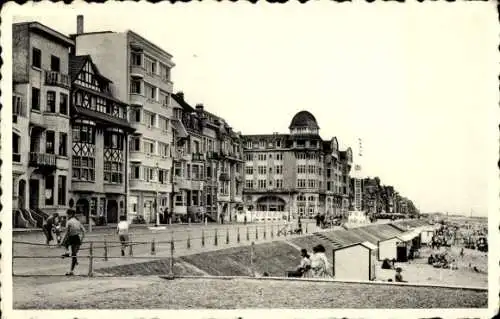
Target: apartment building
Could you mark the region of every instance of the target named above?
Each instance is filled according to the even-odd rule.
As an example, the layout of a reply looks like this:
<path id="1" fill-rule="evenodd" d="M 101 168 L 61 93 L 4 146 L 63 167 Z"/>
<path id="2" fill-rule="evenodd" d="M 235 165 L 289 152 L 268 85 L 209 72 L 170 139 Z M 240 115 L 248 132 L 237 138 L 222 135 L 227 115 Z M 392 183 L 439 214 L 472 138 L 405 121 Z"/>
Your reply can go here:
<path id="1" fill-rule="evenodd" d="M 180 126 L 180 120 L 174 116 L 174 108 L 169 104 L 173 86 L 170 76 L 171 70 L 174 66 L 171 55 L 164 50 L 133 31 L 119 32 L 104 32 L 84 33 L 83 16 L 77 16 L 77 33 L 71 36 L 75 43 L 75 55 L 89 55 L 99 70 L 113 82 L 113 95 L 130 106 L 127 116 L 130 123 L 135 132 L 127 138 L 130 155 L 127 160 L 129 184 L 127 203 L 124 204 L 128 219 L 148 223 L 154 222 L 160 214 L 172 209 L 172 149 L 173 139 L 172 128 Z"/>
<path id="2" fill-rule="evenodd" d="M 313 216 L 317 214 L 340 215 L 347 213 L 349 209 L 350 180 L 349 176 L 351 169 L 353 157 L 351 147 L 340 152 L 337 139 L 333 138 L 328 141 L 322 140 L 319 134 L 319 127 L 314 116 L 309 111 L 301 111 L 294 116 L 289 127 L 290 134 L 244 135 L 245 174 L 244 197 L 244 203 L 247 209 L 261 211 L 288 211 L 293 216 Z"/>
<path id="3" fill-rule="evenodd" d="M 70 56 L 69 62 L 72 87 L 70 100 L 71 104 L 71 161 L 72 165 L 71 188 L 71 198 L 76 204 L 76 212 L 83 217 L 82 221 L 87 222 L 91 219 L 97 224 L 117 223 L 120 216 L 125 215 L 125 207 L 127 176 L 128 169 L 126 164 L 128 155 L 126 141 L 128 135 L 134 131 L 127 120 L 128 105 L 112 96 L 113 82 L 102 74 L 89 55 L 82 56 Z"/>
<path id="4" fill-rule="evenodd" d="M 69 73 L 69 48 L 75 44 L 70 38 L 37 22 L 13 23 L 13 130 L 12 134 L 13 148 L 13 192 L 14 224 L 35 225 L 50 213 L 65 214 L 68 207 L 68 192 L 71 180 L 70 146 L 71 136 L 71 127 L 69 113 L 70 80 Z"/>
<path id="5" fill-rule="evenodd" d="M 230 126 L 221 118 L 205 110 L 203 104 L 197 104 L 194 108 L 184 99 L 184 93 L 172 94 L 173 107 L 178 113 L 182 126 L 174 130 L 176 145 L 174 156 L 174 214 L 188 214 L 194 217 L 201 217 L 206 216 L 213 221 L 230 221 L 235 219 L 237 210 L 242 209 L 242 195 L 243 187 L 242 180 L 243 168 L 241 134 L 234 132 Z"/>

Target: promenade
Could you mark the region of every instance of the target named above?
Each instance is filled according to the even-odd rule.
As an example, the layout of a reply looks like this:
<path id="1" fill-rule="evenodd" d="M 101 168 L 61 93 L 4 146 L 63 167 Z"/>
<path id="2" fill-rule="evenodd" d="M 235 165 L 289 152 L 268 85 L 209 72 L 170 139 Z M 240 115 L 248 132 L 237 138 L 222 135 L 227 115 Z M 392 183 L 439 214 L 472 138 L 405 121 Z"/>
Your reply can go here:
<path id="1" fill-rule="evenodd" d="M 83 275 L 88 274 L 90 249 L 92 245 L 93 267 L 94 271 L 98 273 L 100 268 L 144 262 L 171 257 L 171 241 L 174 241 L 174 258 L 194 254 L 222 249 L 249 245 L 253 242 L 261 243 L 297 237 L 301 235 L 291 236 L 277 233 L 286 225 L 282 223 L 265 223 L 244 225 L 240 224 L 216 224 L 166 225 L 165 229 L 153 230 L 146 227 L 135 227 L 131 229 L 130 241 L 134 243 L 132 247 L 132 256 L 130 256 L 130 248 L 127 248 L 127 257 L 121 257 L 120 244 L 114 228 L 99 228 L 86 235 L 79 254 L 79 264 L 76 269 L 76 274 Z M 44 245 L 45 238 L 42 232 L 27 232 L 13 236 L 13 275 L 60 275 L 69 270 L 70 258 L 59 258 L 64 251 L 62 247 Z M 303 236 L 314 232 L 321 231 L 314 223 L 305 221 L 303 225 L 304 232 Z"/>

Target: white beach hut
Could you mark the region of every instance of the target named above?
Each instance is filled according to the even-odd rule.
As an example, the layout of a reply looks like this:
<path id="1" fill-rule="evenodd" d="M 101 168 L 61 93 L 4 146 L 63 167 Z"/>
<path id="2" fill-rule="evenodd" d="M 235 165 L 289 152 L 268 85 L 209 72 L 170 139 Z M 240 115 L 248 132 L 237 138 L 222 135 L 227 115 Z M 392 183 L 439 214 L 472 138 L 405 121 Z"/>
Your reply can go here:
<path id="1" fill-rule="evenodd" d="M 346 280 L 361 280 L 366 281 L 375 279 L 375 266 L 377 246 L 369 242 L 361 242 L 341 247 L 333 250 L 333 274 L 335 279 Z"/>

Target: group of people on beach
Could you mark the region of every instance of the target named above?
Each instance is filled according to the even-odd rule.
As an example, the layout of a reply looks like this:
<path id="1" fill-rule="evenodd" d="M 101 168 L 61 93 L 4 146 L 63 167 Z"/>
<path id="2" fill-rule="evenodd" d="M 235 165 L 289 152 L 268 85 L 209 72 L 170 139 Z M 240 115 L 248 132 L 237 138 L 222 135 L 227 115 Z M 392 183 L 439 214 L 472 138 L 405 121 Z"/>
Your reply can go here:
<path id="1" fill-rule="evenodd" d="M 323 245 L 318 245 L 312 248 L 313 252 L 311 256 L 306 249 L 301 249 L 301 260 L 300 264 L 297 269 L 288 273 L 289 277 L 316 278 L 326 278 L 331 277 L 330 268 L 328 260 L 325 254 L 325 249 Z"/>

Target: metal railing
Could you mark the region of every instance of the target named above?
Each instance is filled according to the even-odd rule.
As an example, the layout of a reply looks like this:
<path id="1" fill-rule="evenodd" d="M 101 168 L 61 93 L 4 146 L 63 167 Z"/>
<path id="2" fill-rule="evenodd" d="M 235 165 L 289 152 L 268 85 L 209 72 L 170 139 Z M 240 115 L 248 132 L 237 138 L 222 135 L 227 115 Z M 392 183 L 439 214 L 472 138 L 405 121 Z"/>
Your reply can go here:
<path id="1" fill-rule="evenodd" d="M 90 240 L 82 244 L 80 250 L 88 254 L 76 256 L 77 258 L 88 259 L 87 277 L 96 275 L 95 267 L 97 261 L 107 262 L 113 259 L 132 260 L 144 260 L 145 262 L 168 261 L 168 267 L 162 275 L 175 276 L 174 267 L 177 259 L 182 257 L 206 252 L 221 249 L 227 247 L 243 247 L 248 246 L 249 253 L 252 257 L 255 242 L 266 242 L 281 238 L 294 237 L 307 234 L 309 229 L 306 223 L 302 233 L 298 233 L 295 229 L 288 229 L 289 225 L 280 224 L 256 225 L 235 228 L 232 237 L 228 227 L 209 230 L 201 229 L 201 236 L 191 236 L 191 231 L 187 229 L 187 237 L 174 239 L 174 231 L 170 232 L 171 240 L 158 240 L 154 237 L 150 240 L 140 241 L 130 241 L 124 244 L 115 240 Z M 39 255 L 35 252 L 30 255 L 25 254 L 13 254 L 13 260 L 32 259 L 60 259 L 62 255 Z M 13 240 L 13 251 L 16 252 L 16 247 L 23 246 L 48 247 L 61 247 L 57 245 L 49 245 L 41 243 Z M 107 266 L 100 264 L 102 271 L 96 272 L 100 276 L 112 267 L 125 266 L 120 264 Z M 119 246 L 126 248 L 127 256 L 117 255 Z M 15 267 L 13 265 L 13 276 L 39 276 L 31 274 L 14 274 Z M 183 254 L 175 256 L 175 249 L 183 250 Z M 134 255 L 134 250 L 139 251 L 139 255 Z M 286 274 L 287 268 L 282 272 Z M 168 246 L 168 251 L 164 250 Z M 145 234 L 136 234 L 140 236 Z"/>

